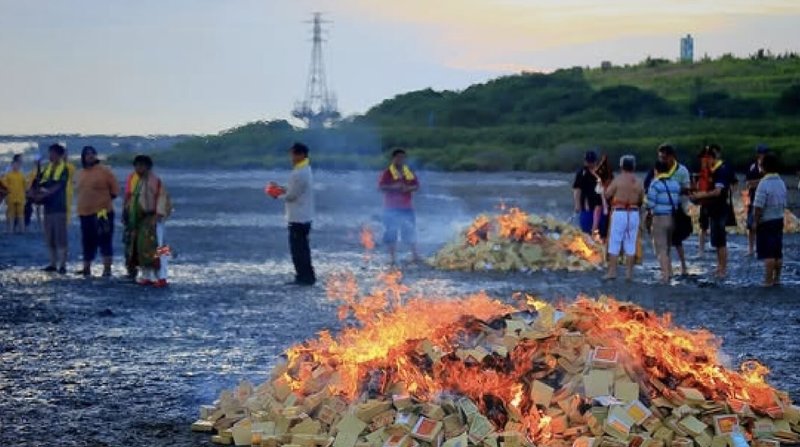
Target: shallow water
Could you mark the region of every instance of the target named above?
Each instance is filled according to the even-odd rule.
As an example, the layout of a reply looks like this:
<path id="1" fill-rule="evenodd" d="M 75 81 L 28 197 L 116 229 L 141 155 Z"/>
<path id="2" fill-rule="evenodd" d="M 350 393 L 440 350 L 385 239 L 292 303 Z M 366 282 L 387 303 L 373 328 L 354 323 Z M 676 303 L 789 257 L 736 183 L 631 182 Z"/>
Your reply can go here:
<path id="1" fill-rule="evenodd" d="M 267 180 L 284 181 L 288 172 L 255 171 L 167 172 L 161 173 L 175 201 L 176 212 L 166 228 L 175 255 L 171 270 L 172 286 L 167 290 L 142 289 L 122 281 L 50 276 L 37 271 L 46 258 L 39 235 L 0 236 L 0 439 L 4 444 L 193 446 L 210 444 L 207 436 L 188 431 L 200 405 L 213 401 L 219 392 L 244 378 L 260 383 L 283 350 L 325 328 L 338 328 L 334 306 L 325 299 L 323 286 L 298 290 L 281 285 L 292 275 L 281 205 L 262 194 Z M 671 287 L 655 285 L 656 269 L 650 253 L 634 284 L 600 282 L 600 273 L 541 272 L 530 274 L 440 272 L 425 268 L 406 268 L 406 281 L 416 291 L 448 297 L 480 290 L 504 299 L 523 289 L 548 299 L 574 298 L 580 292 L 596 296 L 605 292 L 661 312 L 673 312 L 678 323 L 695 328 L 705 327 L 723 338 L 723 348 L 735 366 L 744 358 L 757 357 L 773 369 L 772 383 L 800 399 L 800 348 L 795 340 L 800 326 L 800 237 L 786 237 L 785 287 L 771 291 L 756 287 L 762 271 L 759 263 L 744 257 L 745 240 L 739 236 L 731 238 L 732 279 L 720 285 L 706 280 L 712 267 L 710 257 L 690 262 L 693 276 Z M 500 202 L 568 219 L 572 204 L 568 178 L 553 174 L 430 174 L 422 174 L 423 190 L 417 200 L 419 235 L 423 252 L 432 253 L 478 213 L 495 210 Z M 315 265 L 320 277 L 348 268 L 367 286 L 382 268 L 380 254 L 366 261 L 357 234 L 364 223 L 380 231 L 381 199 L 374 186 L 378 175 L 351 172 L 323 173 L 316 173 L 317 215 L 312 236 Z M 78 226 L 71 227 L 72 269 L 77 269 Z M 122 275 L 120 257 L 114 273 Z M 693 238 L 687 252 L 697 251 Z"/>

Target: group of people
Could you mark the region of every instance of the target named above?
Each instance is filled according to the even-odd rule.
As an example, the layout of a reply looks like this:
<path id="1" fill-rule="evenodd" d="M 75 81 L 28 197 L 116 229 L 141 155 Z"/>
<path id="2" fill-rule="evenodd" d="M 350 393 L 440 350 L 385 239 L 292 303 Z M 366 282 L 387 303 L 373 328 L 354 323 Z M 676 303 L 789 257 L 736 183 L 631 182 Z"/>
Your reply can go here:
<path id="1" fill-rule="evenodd" d="M 665 144 L 658 147 L 656 164 L 643 181 L 636 176 L 636 158 L 628 154 L 620 158 L 620 174 L 613 177 L 605 159 L 599 160 L 594 150 L 585 154 L 584 165 L 577 173 L 573 184 L 575 208 L 582 230 L 607 243 L 608 269 L 604 279 L 616 279 L 620 254 L 625 255 L 626 279 L 632 279 L 634 262 L 641 257 L 640 237 L 643 229 L 650 234 L 661 271 L 661 281 L 668 284 L 673 276 L 671 254 L 673 247 L 679 258 L 681 276 L 688 273 L 683 243 L 694 231 L 688 208 L 690 202 L 700 207 L 699 255 L 703 254 L 706 238 L 716 252 L 715 278 L 722 279 L 727 276 L 728 256 L 726 227 L 736 226 L 732 195 L 738 182 L 735 172 L 722 158 L 722 148 L 718 145 L 710 145 L 704 148 L 699 156 L 700 171 L 693 177 L 685 165 L 679 163 L 674 146 Z M 787 187 L 778 174 L 778 157 L 763 145 L 756 147 L 756 159 L 746 175 L 747 202 L 748 255 L 756 254 L 765 264 L 764 286 L 771 287 L 780 284 L 784 214 L 787 202 Z"/>
<path id="2" fill-rule="evenodd" d="M 76 213 L 79 218 L 82 250 L 82 266 L 75 274 L 89 277 L 92 273 L 92 265 L 99 251 L 103 263 L 102 277 L 111 277 L 112 271 L 115 219 L 114 200 L 124 192 L 122 217 L 123 237 L 127 275 L 140 284 L 161 287 L 167 286 L 167 248 L 164 244 L 164 220 L 170 215 L 172 208 L 169 196 L 160 178 L 152 172 L 153 162 L 149 156 L 139 154 L 133 161 L 133 171 L 128 177 L 123 191 L 111 169 L 102 164 L 94 147 L 85 145 L 81 153 L 81 168 L 77 169 L 68 159 L 65 147 L 55 143 L 48 148 L 48 163 L 43 166 L 37 159 L 36 168 L 27 176 L 22 172 L 22 155 L 14 155 L 10 171 L 0 181 L 6 193 L 8 231 L 24 232 L 31 216 L 25 210 L 39 208 L 43 209 L 42 228 L 50 262 L 42 271 L 61 274 L 67 274 L 69 225 L 72 214 L 73 195 L 76 203 Z"/>
<path id="3" fill-rule="evenodd" d="M 672 275 L 671 248 L 677 252 L 682 276 L 688 273 L 683 243 L 693 231 L 687 208 L 691 202 L 700 206 L 699 244 L 701 255 L 707 237 L 717 256 L 715 277 L 721 279 L 727 275 L 728 257 L 726 227 L 736 225 L 731 198 L 737 179 L 733 170 L 722 158 L 722 148 L 716 144 L 705 147 L 699 157 L 700 171 L 693 176 L 678 160 L 674 146 L 663 144 L 657 149 L 658 161 L 643 181 L 636 174 L 636 158 L 630 154 L 620 158 L 620 173 L 614 176 L 606 158 L 599 159 L 596 152 L 588 151 L 573 183 L 575 208 L 582 230 L 607 244 L 608 270 L 604 279 L 616 279 L 620 256 L 624 255 L 627 279 L 632 279 L 634 262 L 641 258 L 642 228 L 650 234 L 661 271 L 661 282 L 669 283 Z M 83 266 L 76 273 L 89 277 L 98 250 L 102 256 L 103 276 L 111 276 L 115 214 L 113 203 L 118 196 L 123 195 L 122 225 L 127 275 L 141 285 L 166 286 L 169 248 L 164 241 L 164 223 L 172 211 L 171 200 L 161 179 L 152 170 L 154 161 L 147 155 L 137 155 L 133 161 L 133 170 L 122 188 L 111 170 L 100 162 L 97 152 L 91 145 L 84 147 L 81 154 L 81 169 L 77 170 L 68 160 L 64 146 L 56 144 L 49 147 L 49 161 L 44 167 L 39 163 L 28 177 L 23 173 L 21 157 L 15 156 L 10 171 L 0 179 L 0 187 L 6 195 L 9 231 L 25 231 L 27 209 L 40 206 L 44 209 L 43 230 L 50 260 L 44 271 L 66 273 L 69 222 L 73 192 L 75 187 L 83 253 Z M 779 285 L 782 265 L 783 216 L 787 198 L 786 186 L 778 174 L 778 159 L 764 145 L 757 147 L 757 157 L 747 174 L 749 254 L 755 252 L 765 264 L 764 286 Z M 295 142 L 288 151 L 293 168 L 284 187 L 271 182 L 266 192 L 275 199 L 284 201 L 289 235 L 289 245 L 295 270 L 293 285 L 310 286 L 316 282 L 309 243 L 314 211 L 313 182 L 308 146 Z M 408 245 L 415 262 L 419 260 L 416 245 L 416 219 L 412 197 L 420 188 L 419 178 L 406 163 L 406 151 L 398 149 L 391 153 L 391 163 L 381 174 L 377 186 L 384 196 L 384 241 L 392 264 L 396 264 L 396 246 L 400 240 Z"/>
<path id="4" fill-rule="evenodd" d="M 294 143 L 288 151 L 293 167 L 285 187 L 271 182 L 265 191 L 274 199 L 284 201 L 289 234 L 289 245 L 295 270 L 295 278 L 288 284 L 300 286 L 313 286 L 317 280 L 312 263 L 309 239 L 314 212 L 313 189 L 313 178 L 311 170 L 308 147 L 301 143 Z M 416 219 L 412 196 L 419 190 L 420 185 L 418 177 L 406 163 L 406 151 L 397 148 L 391 155 L 391 163 L 381 174 L 378 181 L 378 188 L 384 195 L 384 229 L 383 242 L 387 248 L 392 266 L 396 263 L 397 244 L 401 241 L 408 246 L 414 262 L 420 261 L 416 245 Z"/>

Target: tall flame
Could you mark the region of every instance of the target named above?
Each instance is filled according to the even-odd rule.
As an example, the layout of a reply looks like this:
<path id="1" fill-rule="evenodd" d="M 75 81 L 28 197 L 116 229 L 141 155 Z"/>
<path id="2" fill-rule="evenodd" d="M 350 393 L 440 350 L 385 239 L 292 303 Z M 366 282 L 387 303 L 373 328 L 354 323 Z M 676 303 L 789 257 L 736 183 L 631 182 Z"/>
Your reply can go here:
<path id="1" fill-rule="evenodd" d="M 328 392 L 354 402 L 365 393 L 407 393 L 420 400 L 433 400 L 445 392 L 463 395 L 473 400 L 499 430 L 512 418 L 533 441 L 544 444 L 559 439 L 555 419 L 534 402 L 531 381 L 542 379 L 555 384 L 563 348 L 563 335 L 579 332 L 588 346 L 616 348 L 620 364 L 647 391 L 656 394 L 655 384 L 660 383 L 667 389 L 683 386 L 696 388 L 708 399 L 723 401 L 734 399 L 745 401 L 755 411 L 762 413 L 780 403 L 789 403 L 788 396 L 777 392 L 763 380 L 769 369 L 754 361 L 745 362 L 740 373 L 722 367 L 719 351 L 720 341 L 707 331 L 683 329 L 674 325 L 669 315 L 659 317 L 637 306 L 604 297 L 596 301 L 581 297 L 571 304 L 559 308 L 530 296 L 520 297 L 519 307 L 510 306 L 480 293 L 459 300 L 413 296 L 397 271 L 382 275 L 378 286 L 363 296 L 352 274 L 334 275 L 328 284 L 329 299 L 340 303 L 339 318 L 356 320 L 335 336 L 325 330 L 314 339 L 289 349 L 285 379 L 293 390 L 307 394 L 318 391 L 313 371 L 322 369 L 335 378 L 326 382 Z M 507 328 L 517 312 L 538 317 L 531 320 L 513 320 L 524 327 L 513 332 Z M 572 391 L 579 405 L 589 399 Z M 513 337 L 513 343 L 504 345 L 506 337 Z M 500 345 L 507 346 L 507 351 L 498 350 Z"/>

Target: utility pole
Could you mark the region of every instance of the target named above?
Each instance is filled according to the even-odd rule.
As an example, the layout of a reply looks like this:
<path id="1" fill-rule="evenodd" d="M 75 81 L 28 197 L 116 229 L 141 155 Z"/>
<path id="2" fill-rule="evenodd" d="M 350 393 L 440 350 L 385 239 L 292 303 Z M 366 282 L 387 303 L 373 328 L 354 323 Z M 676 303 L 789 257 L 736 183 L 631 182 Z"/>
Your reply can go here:
<path id="1" fill-rule="evenodd" d="M 331 23 L 322 19 L 322 13 L 316 12 L 310 22 L 313 26 L 313 43 L 309 73 L 307 80 L 305 96 L 303 100 L 296 103 L 292 115 L 305 121 L 308 128 L 313 129 L 321 128 L 340 117 L 337 107 L 335 94 L 329 91 L 327 85 L 322 51 L 323 35 L 323 23 Z"/>

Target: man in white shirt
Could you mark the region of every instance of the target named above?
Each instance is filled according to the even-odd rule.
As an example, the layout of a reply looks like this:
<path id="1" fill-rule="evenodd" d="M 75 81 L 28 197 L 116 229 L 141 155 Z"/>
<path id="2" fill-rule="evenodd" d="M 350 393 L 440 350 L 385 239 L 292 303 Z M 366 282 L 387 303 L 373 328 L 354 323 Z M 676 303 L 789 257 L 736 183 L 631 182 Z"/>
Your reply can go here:
<path id="1" fill-rule="evenodd" d="M 278 193 L 277 198 L 284 200 L 286 216 L 289 230 L 289 245 L 296 273 L 295 278 L 290 284 L 305 286 L 314 286 L 316 278 L 312 263 L 308 236 L 310 232 L 314 211 L 313 188 L 313 178 L 308 155 L 309 151 L 308 147 L 301 143 L 294 143 L 289 150 L 293 168 L 288 180 L 286 187 L 270 186 L 277 189 Z"/>

